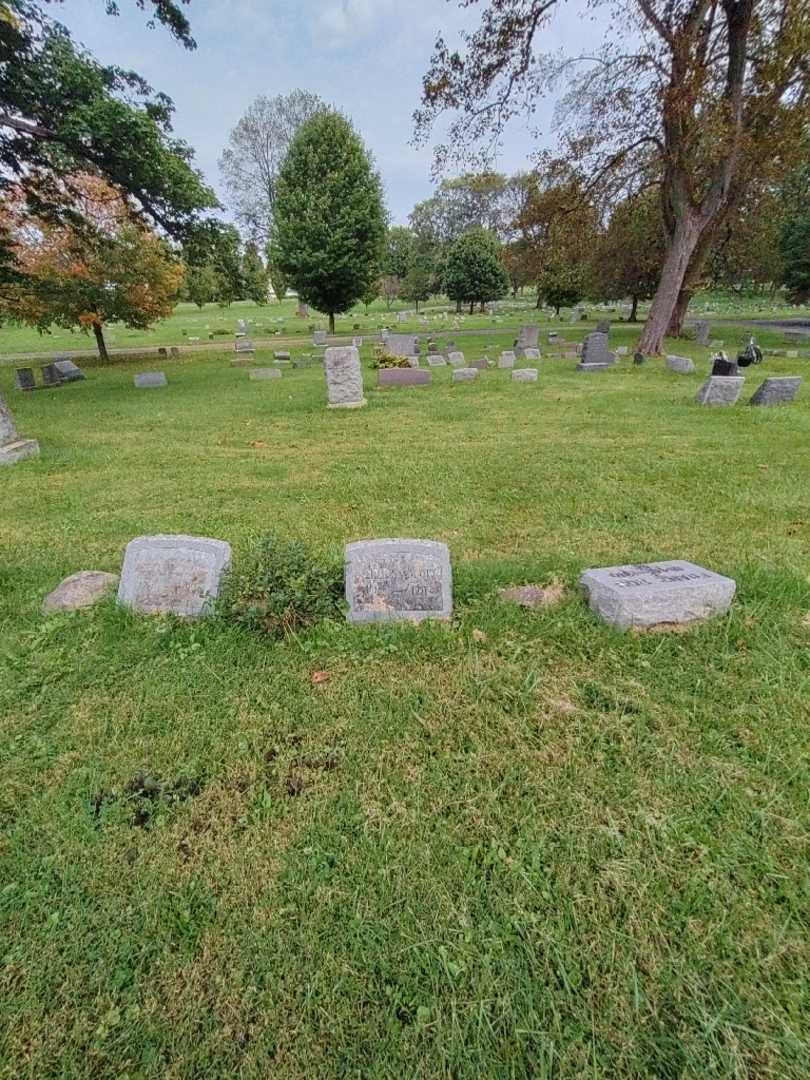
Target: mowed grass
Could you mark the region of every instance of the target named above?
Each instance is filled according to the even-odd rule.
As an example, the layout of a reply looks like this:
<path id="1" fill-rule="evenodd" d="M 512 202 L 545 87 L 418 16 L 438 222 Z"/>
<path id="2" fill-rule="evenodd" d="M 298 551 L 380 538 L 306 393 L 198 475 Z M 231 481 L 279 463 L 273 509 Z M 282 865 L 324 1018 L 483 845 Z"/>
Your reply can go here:
<path id="1" fill-rule="evenodd" d="M 791 408 L 704 410 L 693 404 L 708 354 L 693 347 L 701 372 L 677 377 L 656 361 L 583 377 L 570 361 L 542 360 L 539 384 L 512 384 L 506 371 L 486 371 L 476 384 L 451 386 L 449 370 L 436 370 L 431 388 L 377 391 L 366 369 L 367 410 L 327 411 L 321 370 L 285 371 L 282 381 L 253 383 L 223 355 L 167 363 L 167 389 L 135 391 L 132 365 L 89 370 L 87 382 L 29 396 L 13 392 L 8 370 L 0 380 L 23 433 L 41 440 L 41 458 L 0 471 L 0 1076 L 23 1077 L 807 1077 L 810 1033 L 810 777 L 809 388 Z M 340 561 L 346 540 L 406 535 L 447 541 L 454 561 L 456 611 L 452 624 L 361 628 L 332 623 L 275 644 L 214 619 L 194 624 L 134 617 L 107 602 L 92 611 L 43 619 L 38 606 L 61 577 L 80 569 L 118 570 L 126 542 L 140 533 L 183 532 L 229 539 L 237 558 L 264 531 L 307 540 L 325 557 Z M 730 615 L 682 634 L 620 634 L 594 620 L 575 588 L 583 568 L 671 557 L 691 559 L 737 579 L 740 592 Z M 561 604 L 533 614 L 496 601 L 499 586 L 557 580 L 567 587 Z M 749 371 L 744 402 L 766 374 L 802 370 L 805 362 L 783 359 Z M 155 799 L 139 795 L 146 775 L 164 785 Z M 465 341 L 468 358 L 486 344 Z"/>

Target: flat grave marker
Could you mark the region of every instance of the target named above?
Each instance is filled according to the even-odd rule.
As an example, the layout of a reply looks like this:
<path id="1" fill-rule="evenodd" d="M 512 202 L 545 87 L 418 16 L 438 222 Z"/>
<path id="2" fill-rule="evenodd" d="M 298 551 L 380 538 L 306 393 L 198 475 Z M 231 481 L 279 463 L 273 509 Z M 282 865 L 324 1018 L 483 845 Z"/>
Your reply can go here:
<path id="1" fill-rule="evenodd" d="M 538 369 L 534 368 L 523 368 L 521 369 L 516 369 L 512 371 L 512 381 L 517 382 L 538 382 Z"/>
<path id="2" fill-rule="evenodd" d="M 282 372 L 277 368 L 260 367 L 251 369 L 248 374 L 250 381 L 264 381 L 282 378 Z"/>
<path id="3" fill-rule="evenodd" d="M 167 379 L 164 372 L 145 372 L 134 375 L 134 384 L 136 388 L 150 388 L 165 387 L 167 384 Z"/>
<path id="4" fill-rule="evenodd" d="M 738 400 L 745 380 L 744 376 L 710 375 L 699 390 L 696 399 L 698 404 L 710 406 L 733 406 Z"/>
<path id="5" fill-rule="evenodd" d="M 749 404 L 753 406 L 776 406 L 790 403 L 794 401 L 803 380 L 802 376 L 780 376 L 766 378 L 751 398 Z"/>
<path id="6" fill-rule="evenodd" d="M 382 387 L 389 386 L 419 386 L 430 385 L 432 380 L 432 374 L 429 370 L 409 368 L 379 368 L 378 373 L 378 386 Z"/>
<path id="7" fill-rule="evenodd" d="M 452 382 L 466 382 L 473 381 L 478 378 L 479 370 L 474 367 L 463 367 L 454 369 L 452 376 Z"/>

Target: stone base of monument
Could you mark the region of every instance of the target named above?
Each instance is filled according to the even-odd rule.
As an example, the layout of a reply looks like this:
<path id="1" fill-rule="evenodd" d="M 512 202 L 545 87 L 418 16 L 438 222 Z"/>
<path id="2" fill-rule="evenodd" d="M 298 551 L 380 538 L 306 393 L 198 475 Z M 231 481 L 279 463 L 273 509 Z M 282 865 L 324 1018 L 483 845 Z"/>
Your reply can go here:
<path id="1" fill-rule="evenodd" d="M 741 376 L 711 375 L 706 379 L 696 397 L 697 404 L 712 406 L 733 406 L 738 401 L 745 379 Z"/>
<path id="2" fill-rule="evenodd" d="M 368 400 L 364 398 L 354 401 L 338 403 L 329 403 L 327 406 L 328 409 L 358 409 L 367 406 Z"/>
<path id="3" fill-rule="evenodd" d="M 22 439 L 0 446 L 0 465 L 8 465 L 13 464 L 30 457 L 38 455 L 40 451 L 39 443 L 35 440 L 27 439 Z"/>
<path id="4" fill-rule="evenodd" d="M 452 577 L 449 550 L 445 544 L 429 540 L 384 539 L 359 541 L 345 546 L 345 593 L 349 608 L 347 620 L 354 623 L 391 622 L 399 621 L 418 622 L 428 619 L 449 620 L 452 614 Z"/>
<path id="5" fill-rule="evenodd" d="M 679 560 L 646 564 L 628 565 L 588 570 L 580 577 L 580 584 L 586 594 L 591 610 L 617 629 L 646 628 L 668 624 L 689 624 L 727 613 L 736 592 L 735 581 L 689 562 Z"/>
<path id="6" fill-rule="evenodd" d="M 608 363 L 580 363 L 576 365 L 576 371 L 587 373 L 606 370 L 612 365 Z"/>

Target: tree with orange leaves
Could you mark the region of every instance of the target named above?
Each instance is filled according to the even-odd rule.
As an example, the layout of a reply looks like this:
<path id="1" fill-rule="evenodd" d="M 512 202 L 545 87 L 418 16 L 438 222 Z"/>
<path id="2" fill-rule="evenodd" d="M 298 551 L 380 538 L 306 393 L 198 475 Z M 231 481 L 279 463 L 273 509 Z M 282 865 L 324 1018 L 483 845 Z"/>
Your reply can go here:
<path id="1" fill-rule="evenodd" d="M 83 175 L 69 180 L 76 218 L 84 223 L 79 230 L 68 224 L 31 219 L 22 200 L 12 199 L 2 214 L 21 275 L 16 281 L 0 286 L 0 317 L 34 326 L 44 333 L 53 325 L 93 332 L 102 361 L 109 359 L 104 336 L 104 325 L 118 321 L 131 328 L 144 329 L 171 314 L 183 281 L 184 269 L 161 238 L 132 218 L 120 194 L 101 178 Z"/>

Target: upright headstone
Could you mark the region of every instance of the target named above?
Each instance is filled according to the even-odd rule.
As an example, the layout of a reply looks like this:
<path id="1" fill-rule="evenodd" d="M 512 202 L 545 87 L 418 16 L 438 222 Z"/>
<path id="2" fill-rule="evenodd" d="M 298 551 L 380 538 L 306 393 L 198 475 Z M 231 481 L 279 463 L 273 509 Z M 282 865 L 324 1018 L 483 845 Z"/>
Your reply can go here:
<path id="1" fill-rule="evenodd" d="M 689 374 L 695 372 L 695 367 L 694 363 L 690 358 L 673 355 L 666 356 L 666 365 L 668 369 L 676 373 L 683 374 Z"/>
<path id="2" fill-rule="evenodd" d="M 536 348 L 529 347 L 522 350 L 522 358 L 526 360 L 540 360 L 540 351 Z"/>
<path id="3" fill-rule="evenodd" d="M 325 357 L 325 369 L 327 385 L 328 404 L 329 408 L 357 408 L 368 404 L 363 395 L 363 384 L 359 353 L 355 346 L 326 348 Z"/>
<path id="4" fill-rule="evenodd" d="M 733 580 L 689 562 L 677 560 L 647 564 L 628 565 L 588 570 L 580 577 L 580 583 L 586 593 L 590 608 L 605 621 L 622 630 L 632 627 L 643 628 L 665 624 L 686 624 L 726 613 L 736 592 L 736 584 Z"/>
<path id="5" fill-rule="evenodd" d="M 388 333 L 386 344 L 386 350 L 389 355 L 400 357 L 411 357 L 419 354 L 419 347 L 417 335 L 395 334 Z"/>
<path id="6" fill-rule="evenodd" d="M 802 376 L 784 376 L 780 377 L 769 377 L 762 383 L 750 400 L 750 404 L 754 406 L 770 406 L 786 404 L 792 402 L 796 396 L 803 380 Z"/>
<path id="7" fill-rule="evenodd" d="M 448 353 L 448 363 L 455 368 L 463 367 L 465 364 L 465 360 L 464 353 L 459 351 L 452 351 Z"/>
<path id="8" fill-rule="evenodd" d="M 235 352 L 238 354 L 254 354 L 256 350 L 255 344 L 248 338 L 244 338 L 235 342 Z"/>
<path id="9" fill-rule="evenodd" d="M 586 336 L 582 346 L 581 361 L 583 365 L 598 365 L 607 366 L 615 363 L 615 357 L 608 349 L 608 335 L 600 332 L 595 332 Z"/>
<path id="10" fill-rule="evenodd" d="M 308 304 L 302 302 L 298 302 L 296 314 L 298 318 L 309 318 L 309 308 Z"/>
<path id="11" fill-rule="evenodd" d="M 448 547 L 444 544 L 426 540 L 387 539 L 362 541 L 348 544 L 345 550 L 345 589 L 349 610 L 347 619 L 354 623 L 406 621 L 418 622 L 426 619 L 449 619 L 452 614 L 452 574 Z"/>
<path id="12" fill-rule="evenodd" d="M 524 368 L 522 369 L 517 369 L 512 371 L 512 381 L 519 382 L 534 382 L 538 381 L 538 369 L 534 368 Z"/>
<path id="13" fill-rule="evenodd" d="M 316 346 L 326 346 L 327 342 L 327 335 L 326 331 L 320 330 L 316 330 L 313 335 L 313 344 Z"/>
<path id="14" fill-rule="evenodd" d="M 697 343 L 703 346 L 708 346 L 710 335 L 710 323 L 707 321 L 699 321 L 695 323 L 695 339 Z"/>
<path id="15" fill-rule="evenodd" d="M 447 361 L 443 355 L 439 354 L 432 354 L 427 357 L 428 366 L 432 368 L 447 366 Z"/>
<path id="16" fill-rule="evenodd" d="M 713 363 L 711 376 L 734 377 L 738 376 L 739 370 L 738 364 L 721 354 L 713 359 Z"/>
<path id="17" fill-rule="evenodd" d="M 498 369 L 509 369 L 514 368 L 516 360 L 515 352 L 511 351 L 503 351 L 498 360 Z"/>
<path id="18" fill-rule="evenodd" d="M 15 388 L 22 391 L 31 391 L 37 388 L 33 369 L 25 367 L 16 369 L 15 374 Z"/>
<path id="19" fill-rule="evenodd" d="M 524 357 L 527 349 L 537 350 L 539 342 L 539 334 L 540 328 L 536 325 L 525 325 L 520 328 L 519 335 L 514 344 L 514 351 L 517 357 Z"/>
<path id="20" fill-rule="evenodd" d="M 739 398 L 745 379 L 741 376 L 710 375 L 704 383 L 698 393 L 696 398 L 697 404 L 713 406 L 733 406 Z"/>
<path id="21" fill-rule="evenodd" d="M 149 614 L 169 614 L 190 618 L 209 614 L 219 593 L 222 577 L 232 561 L 230 544 L 220 540 L 182 535 L 139 536 L 127 545 L 118 593 L 120 603 L 140 613 Z"/>
<path id="22" fill-rule="evenodd" d="M 163 387 L 167 385 L 167 380 L 164 372 L 146 372 L 134 375 L 134 384 L 136 388 L 146 388 Z"/>
<path id="23" fill-rule="evenodd" d="M 0 393 L 0 465 L 10 465 L 39 453 L 39 445 L 36 440 L 26 439 L 21 439 L 18 433 L 10 410 Z"/>
<path id="24" fill-rule="evenodd" d="M 452 378 L 452 382 L 465 382 L 474 381 L 479 376 L 479 369 L 472 367 L 462 367 L 453 369 Z"/>

